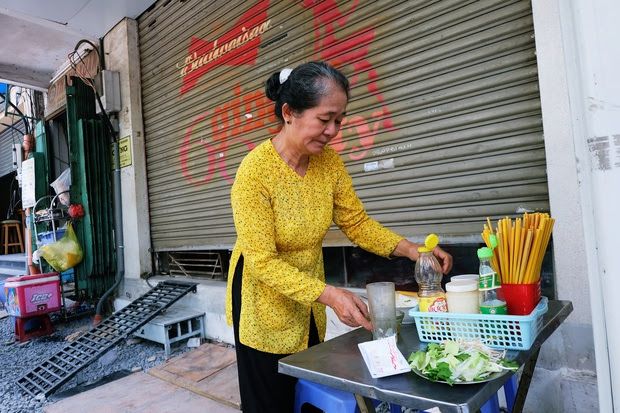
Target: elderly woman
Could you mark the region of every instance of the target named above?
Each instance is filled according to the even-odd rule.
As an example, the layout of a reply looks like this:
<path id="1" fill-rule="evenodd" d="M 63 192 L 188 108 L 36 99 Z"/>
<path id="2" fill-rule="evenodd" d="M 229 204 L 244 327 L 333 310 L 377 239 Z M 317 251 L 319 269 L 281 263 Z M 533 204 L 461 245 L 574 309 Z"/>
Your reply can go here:
<path id="1" fill-rule="evenodd" d="M 309 62 L 274 74 L 266 82 L 266 96 L 275 102 L 275 114 L 284 123 L 280 132 L 251 151 L 240 164 L 231 193 L 234 221 L 238 237 L 232 254 L 227 293 L 227 320 L 234 328 L 240 389 L 243 411 L 265 413 L 293 411 L 295 379 L 278 373 L 278 360 L 287 355 L 301 351 L 324 340 L 326 328 L 326 306 L 331 307 L 342 322 L 349 326 L 371 329 L 366 304 L 355 293 L 325 284 L 321 243 L 333 221 L 352 242 L 371 252 L 384 257 L 407 257 L 416 261 L 418 246 L 382 226 L 367 215 L 352 186 L 352 181 L 340 157 L 328 144 L 339 132 L 349 98 L 349 82 L 342 73 L 323 62 Z M 438 247 L 433 251 L 441 263 L 446 274 L 452 266 L 452 257 Z"/>

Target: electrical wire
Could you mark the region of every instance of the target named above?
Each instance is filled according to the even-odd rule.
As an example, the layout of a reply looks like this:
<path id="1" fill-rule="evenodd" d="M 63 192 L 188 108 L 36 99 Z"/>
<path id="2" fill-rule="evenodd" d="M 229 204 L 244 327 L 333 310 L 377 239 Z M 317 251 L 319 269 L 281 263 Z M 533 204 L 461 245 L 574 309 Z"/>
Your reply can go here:
<path id="1" fill-rule="evenodd" d="M 13 176 L 12 181 L 9 186 L 9 204 L 7 210 L 7 215 L 6 219 L 10 219 L 14 215 L 14 211 L 21 202 L 22 200 L 20 196 L 19 199 L 16 195 L 20 195 L 19 186 L 15 189 L 13 189 L 14 185 L 17 181 L 15 178 L 16 172 Z"/>
<path id="2" fill-rule="evenodd" d="M 91 79 L 95 78 L 88 70 L 84 61 L 77 50 L 75 50 L 67 55 L 71 66 L 71 67 L 79 78 L 88 86 L 96 92 L 95 86 Z M 97 64 L 97 74 L 99 71 L 99 67 Z"/>
<path id="3" fill-rule="evenodd" d="M 31 117 L 34 118 L 35 116 L 34 91 L 30 89 L 27 89 L 28 93 L 28 98 L 30 105 Z M 36 127 L 36 123 L 34 119 L 30 119 L 31 125 L 31 129 L 34 133 Z"/>
<path id="4" fill-rule="evenodd" d="M 100 56 L 98 48 L 95 44 L 90 41 L 86 39 L 82 39 L 80 40 L 79 40 L 74 48 L 74 51 L 77 51 L 79 47 L 82 43 L 86 43 L 92 46 L 94 50 L 98 57 L 100 57 Z"/>
<path id="5" fill-rule="evenodd" d="M 24 124 L 25 128 L 25 134 L 30 134 L 29 124 L 28 123 L 24 115 L 18 107 L 14 104 L 8 99 L 8 104 L 10 104 L 17 112 Z M 0 92 L 0 96 L 3 100 L 5 102 L 7 102 L 7 101 L 6 97 L 4 93 Z"/>
<path id="6" fill-rule="evenodd" d="M 21 196 L 18 200 L 17 197 L 21 193 L 18 186 L 17 190 L 13 190 L 14 183 L 18 181 L 16 181 L 17 171 L 13 175 L 12 180 L 9 186 L 9 203 L 7 209 L 7 214 L 6 219 L 10 219 L 13 216 L 15 209 L 21 200 Z M 14 146 L 13 147 L 14 150 L 16 144 L 15 137 L 15 130 L 19 134 L 23 133 L 18 129 L 11 125 L 11 138 Z"/>
<path id="7" fill-rule="evenodd" d="M 21 202 L 21 198 L 17 199 L 15 194 L 20 194 L 20 190 L 14 191 L 13 187 L 16 181 L 15 177 L 17 173 L 16 171 L 11 182 L 8 189 L 9 193 L 9 203 L 7 209 L 7 215 L 6 219 L 10 219 L 13 215 L 14 211 L 17 206 Z M 14 147 L 16 144 L 15 135 L 16 131 L 19 137 L 23 132 L 13 125 L 8 124 L 4 123 L 0 123 L 2 125 L 11 128 L 11 137 Z"/>
<path id="8" fill-rule="evenodd" d="M 11 128 L 16 131 L 20 133 L 21 135 L 22 131 L 17 128 L 13 125 L 8 124 L 4 123 L 1 123 L 0 121 L 0 125 L 1 125 Z"/>
<path id="9" fill-rule="evenodd" d="M 87 43 L 90 44 L 97 55 L 100 59 L 98 48 L 93 43 L 85 39 L 81 39 L 76 45 L 73 52 L 69 53 L 68 56 L 69 61 L 72 68 L 81 80 L 94 91 L 95 97 L 100 109 L 100 115 L 104 121 L 114 142 L 119 141 L 115 130 L 107 114 L 104 109 L 100 96 L 92 80 L 94 77 L 88 70 L 77 48 L 83 43 Z M 101 67 L 98 59 L 96 68 L 97 72 L 95 75 L 100 72 Z M 83 64 L 80 67 L 79 63 Z"/>

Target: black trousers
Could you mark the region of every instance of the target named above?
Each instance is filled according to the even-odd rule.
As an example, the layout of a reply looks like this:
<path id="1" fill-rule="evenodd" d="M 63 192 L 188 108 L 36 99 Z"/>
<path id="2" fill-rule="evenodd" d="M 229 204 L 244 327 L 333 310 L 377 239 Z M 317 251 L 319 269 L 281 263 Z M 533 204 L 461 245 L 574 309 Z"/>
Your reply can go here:
<path id="1" fill-rule="evenodd" d="M 289 354 L 275 354 L 263 352 L 244 345 L 239 340 L 239 323 L 241 308 L 241 294 L 243 263 L 243 256 L 241 256 L 235 269 L 232 291 L 233 315 L 233 323 L 239 382 L 242 409 L 244 413 L 293 413 L 295 392 L 296 378 L 278 373 L 278 361 Z M 309 347 L 319 343 L 318 331 L 312 314 L 311 316 L 310 327 Z"/>

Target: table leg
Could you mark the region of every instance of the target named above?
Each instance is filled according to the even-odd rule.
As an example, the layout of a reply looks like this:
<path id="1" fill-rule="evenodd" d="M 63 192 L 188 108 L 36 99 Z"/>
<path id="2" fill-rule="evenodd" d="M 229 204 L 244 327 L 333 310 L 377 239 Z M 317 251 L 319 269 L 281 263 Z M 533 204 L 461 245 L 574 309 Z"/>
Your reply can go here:
<path id="1" fill-rule="evenodd" d="M 357 403 L 361 413 L 376 413 L 372 399 L 356 394 L 354 394 Z"/>
<path id="2" fill-rule="evenodd" d="M 520 378 L 516 395 L 512 411 L 512 413 L 521 413 L 523 409 L 524 405 L 534 372 L 537 361 L 539 355 L 540 349 L 539 349 L 527 360 L 524 366 L 522 374 Z"/>

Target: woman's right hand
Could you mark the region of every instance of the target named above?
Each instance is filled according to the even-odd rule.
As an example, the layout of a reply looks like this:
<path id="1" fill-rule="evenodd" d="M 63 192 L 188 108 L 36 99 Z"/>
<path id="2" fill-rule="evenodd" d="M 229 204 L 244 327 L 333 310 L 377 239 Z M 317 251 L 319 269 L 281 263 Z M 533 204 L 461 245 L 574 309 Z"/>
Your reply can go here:
<path id="1" fill-rule="evenodd" d="M 366 305 L 359 296 L 347 290 L 327 285 L 322 293 L 316 301 L 330 307 L 336 314 L 341 322 L 351 327 L 357 327 L 361 326 L 370 331 L 372 330 L 372 324 L 368 321 L 369 317 L 368 309 Z"/>

